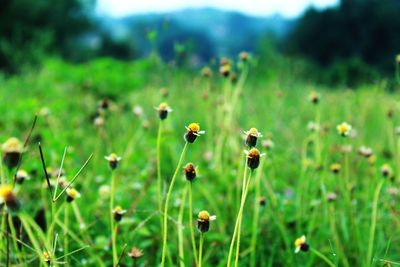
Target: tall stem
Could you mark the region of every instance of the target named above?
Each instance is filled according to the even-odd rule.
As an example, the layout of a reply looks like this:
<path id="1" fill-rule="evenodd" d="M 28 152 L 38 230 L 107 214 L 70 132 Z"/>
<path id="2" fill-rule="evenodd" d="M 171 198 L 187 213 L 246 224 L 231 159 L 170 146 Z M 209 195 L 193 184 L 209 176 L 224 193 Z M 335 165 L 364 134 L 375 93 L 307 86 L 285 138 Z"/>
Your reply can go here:
<path id="1" fill-rule="evenodd" d="M 167 240 L 168 234 L 167 236 L 168 230 L 167 231 L 168 221 L 168 211 L 169 201 L 171 194 L 177 175 L 179 171 L 185 154 L 187 149 L 188 143 L 186 142 L 181 153 L 181 155 L 179 161 L 172 178 L 167 194 L 165 202 L 164 212 L 163 231 L 163 245 L 162 252 L 161 267 L 165 267 L 165 261 L 167 246 Z"/>
<path id="2" fill-rule="evenodd" d="M 115 233 L 114 228 L 115 228 L 114 223 L 114 218 L 113 213 L 114 205 L 115 185 L 115 171 L 112 171 L 111 183 L 110 202 L 109 210 L 110 216 L 110 227 L 112 242 L 113 265 L 115 267 L 118 260 L 118 257 L 116 247 Z"/>
<path id="3" fill-rule="evenodd" d="M 180 266 L 183 267 L 185 266 L 185 261 L 183 243 L 183 227 L 184 229 L 183 222 L 184 210 L 186 202 L 186 199 L 188 188 L 186 187 L 183 192 L 183 195 L 181 200 L 181 204 L 179 212 L 178 221 L 178 242 L 179 256 Z"/>
<path id="4" fill-rule="evenodd" d="M 158 203 L 158 207 L 160 215 L 160 226 L 162 229 L 162 187 L 161 168 L 161 164 L 160 160 L 161 156 L 160 148 L 161 144 L 161 135 L 162 125 L 162 121 L 160 120 L 158 129 L 157 140 L 157 185 Z"/>
<path id="5" fill-rule="evenodd" d="M 194 258 L 195 260 L 196 266 L 198 266 L 198 262 L 197 249 L 195 240 L 195 236 L 193 220 L 193 210 L 192 191 L 192 182 L 189 182 L 189 221 L 190 227 L 189 225 L 190 230 L 192 247 L 193 251 Z"/>
<path id="6" fill-rule="evenodd" d="M 199 251 L 199 255 L 198 266 L 201 267 L 202 267 L 202 261 L 203 247 L 204 239 L 204 235 L 202 232 L 200 235 Z"/>

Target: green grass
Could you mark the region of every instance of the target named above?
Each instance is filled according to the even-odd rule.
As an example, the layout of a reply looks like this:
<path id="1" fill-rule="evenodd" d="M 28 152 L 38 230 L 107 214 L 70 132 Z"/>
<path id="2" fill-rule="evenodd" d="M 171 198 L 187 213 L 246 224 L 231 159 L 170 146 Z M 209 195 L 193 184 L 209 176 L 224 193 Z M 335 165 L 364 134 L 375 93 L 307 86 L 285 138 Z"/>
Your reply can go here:
<path id="1" fill-rule="evenodd" d="M 321 87 L 311 81 L 306 82 L 289 71 L 296 68 L 292 64 L 278 70 L 252 65 L 237 103 L 227 111 L 221 105 L 221 98 L 224 93 L 229 95 L 236 88 L 214 74 L 209 92 L 207 80 L 198 74 L 162 65 L 155 58 L 131 63 L 122 63 L 107 59 L 74 66 L 55 60 L 48 61 L 43 68 L 0 80 L 0 143 L 15 135 L 23 141 L 29 129 L 35 113 L 39 112 L 37 124 L 22 162 L 22 168 L 31 173 L 32 179 L 14 187 L 22 204 L 22 211 L 10 214 L 22 219 L 23 238 L 13 244 L 19 224 L 10 229 L 10 262 L 12 266 L 45 265 L 42 252 L 52 250 L 56 233 L 58 237 L 54 259 L 64 256 L 64 247 L 68 247 L 68 266 L 110 266 L 113 261 L 110 226 L 109 199 L 99 193 L 100 186 L 111 184 L 111 173 L 104 157 L 113 151 L 124 158 L 114 172 L 116 184 L 114 202 L 128 211 L 118 226 L 116 245 L 119 256 L 125 243 L 127 248 L 120 261 L 129 266 L 133 262 L 125 255 L 133 245 L 143 250 L 144 256 L 137 261 L 139 266 L 157 266 L 161 261 L 162 241 L 157 184 L 157 139 L 159 120 L 154 107 L 166 100 L 173 110 L 163 123 L 160 148 L 164 198 L 185 142 L 183 136 L 189 123 L 198 122 L 207 133 L 189 145 L 183 164 L 192 162 L 199 167 L 199 177 L 193 182 L 193 219 L 196 224 L 198 211 L 206 210 L 218 217 L 204 237 L 202 266 L 225 266 L 242 193 L 244 136 L 243 131 L 255 126 L 264 136 L 257 147 L 267 154 L 253 176 L 259 179 L 259 188 L 251 181 L 242 217 L 239 266 L 250 266 L 251 256 L 258 266 L 326 266 L 326 259 L 340 266 L 369 266 L 383 266 L 384 260 L 400 263 L 400 222 L 398 214 L 399 195 L 388 193 L 399 187 L 400 158 L 399 139 L 394 130 L 399 123 L 398 92 L 385 92 L 386 82 L 382 81 L 352 89 Z M 63 164 L 67 179 L 71 180 L 92 152 L 93 158 L 74 183 L 82 197 L 73 201 L 75 208 L 62 197 L 53 205 L 47 190 L 37 145 L 40 139 L 47 166 L 54 169 L 60 165 L 64 148 L 69 147 Z M 188 185 L 180 171 L 169 201 L 167 266 L 179 266 L 178 220 L 181 205 L 179 201 Z M 186 266 L 194 265 L 187 204 L 183 212 L 183 252 Z M 111 99 L 111 104 L 105 115 L 105 126 L 99 130 L 92 122 L 98 103 L 105 95 Z M 6 266 L 6 216 L 3 209 L 0 237 L 0 266 Z M 337 134 L 336 125 L 344 121 L 350 123 L 358 134 L 354 137 L 342 138 Z M 312 249 L 308 252 L 294 253 L 294 240 L 304 234 Z M 361 145 L 372 147 L 377 161 L 370 163 L 356 152 Z M 384 179 L 380 173 L 380 167 L 387 162 L 394 170 L 393 179 L 386 178 L 381 190 L 377 190 Z M 322 129 L 319 135 L 307 130 L 307 122 L 316 120 L 318 108 Z M 348 156 L 348 170 L 339 148 L 345 142 L 354 148 Z M 316 89 L 322 98 L 317 106 L 309 102 L 308 94 Z M 41 230 L 35 219 L 40 211 L 44 212 L 47 230 Z M 261 141 L 271 137 L 275 145 L 271 151 L 262 148 Z M 335 162 L 343 164 L 339 175 L 332 174 L 329 168 Z M 266 206 L 256 207 L 256 194 L 266 197 Z M 140 105 L 144 113 L 139 118 L 133 114 L 132 107 Z M 337 193 L 337 201 L 327 202 L 328 192 Z M 219 159 L 209 157 L 220 146 L 222 154 Z M 4 168 L 4 177 L 11 183 L 12 174 Z M 168 88 L 169 96 L 163 95 L 160 88 Z M 392 119 L 387 116 L 388 110 L 395 111 Z M 54 234 L 48 227 L 54 221 Z M 201 235 L 196 231 L 196 245 Z"/>

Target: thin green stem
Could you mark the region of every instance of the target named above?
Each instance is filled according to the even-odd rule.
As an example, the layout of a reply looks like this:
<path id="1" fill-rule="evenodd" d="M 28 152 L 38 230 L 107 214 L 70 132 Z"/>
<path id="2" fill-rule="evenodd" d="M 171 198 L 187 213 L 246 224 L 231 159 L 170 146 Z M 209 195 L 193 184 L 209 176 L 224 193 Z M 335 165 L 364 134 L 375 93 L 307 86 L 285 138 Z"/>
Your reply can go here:
<path id="1" fill-rule="evenodd" d="M 310 251 L 313 253 L 322 260 L 326 263 L 328 264 L 328 266 L 332 267 L 336 267 L 334 263 L 328 258 L 320 252 L 314 249 L 315 248 L 310 248 Z"/>
<path id="2" fill-rule="evenodd" d="M 202 267 L 202 259 L 203 251 L 204 237 L 204 233 L 201 233 L 200 235 L 199 248 L 199 252 L 198 267 Z"/>
<path id="3" fill-rule="evenodd" d="M 115 225 L 113 213 L 114 205 L 115 185 L 115 171 L 112 171 L 111 182 L 110 202 L 109 208 L 110 218 L 110 227 L 112 242 L 112 248 L 113 262 L 113 266 L 115 267 L 118 259 L 116 248 L 115 232 L 114 231 Z"/>
<path id="4" fill-rule="evenodd" d="M 168 212 L 169 202 L 173 187 L 175 183 L 176 178 L 180 169 L 181 165 L 187 149 L 188 143 L 186 142 L 181 153 L 179 161 L 177 165 L 170 184 L 167 194 L 165 202 L 164 212 L 163 231 L 163 245 L 162 252 L 161 267 L 165 267 L 165 260 L 167 248 L 167 244 L 168 232 L 167 228 L 168 224 Z"/>
<path id="5" fill-rule="evenodd" d="M 160 228 L 162 228 L 162 187 L 161 168 L 161 161 L 160 163 L 161 157 L 161 153 L 160 149 L 161 145 L 161 135 L 162 125 L 162 121 L 160 120 L 158 129 L 157 140 L 157 185 L 158 203 L 158 207 L 160 215 Z"/>
<path id="6" fill-rule="evenodd" d="M 193 209 L 192 192 L 192 182 L 189 182 L 189 226 L 191 236 L 191 240 L 193 251 L 194 258 L 195 260 L 196 266 L 198 266 L 198 262 L 197 249 L 195 240 L 195 236 L 193 218 Z"/>
<path id="7" fill-rule="evenodd" d="M 380 192 L 384 183 L 383 179 L 378 185 L 375 190 L 373 203 L 373 207 L 371 217 L 371 222 L 369 238 L 368 247 L 367 259 L 366 260 L 367 266 L 371 266 L 372 257 L 373 251 L 373 246 L 375 237 L 375 233 L 377 217 L 377 210 Z"/>
<path id="8" fill-rule="evenodd" d="M 68 266 L 68 259 L 69 243 L 67 231 L 64 228 L 64 249 L 63 247 L 64 251 L 65 257 L 64 256 L 65 266 Z M 66 228 L 69 228 L 69 205 L 67 205 L 65 206 L 64 215 L 64 224 Z"/>
<path id="9" fill-rule="evenodd" d="M 186 202 L 186 198 L 188 190 L 188 188 L 186 187 L 183 192 L 182 198 L 181 200 L 181 204 L 179 212 L 178 221 L 178 246 L 179 252 L 178 250 L 179 256 L 180 266 L 183 267 L 185 266 L 184 247 L 183 246 L 183 230 L 184 226 L 183 224 L 184 210 Z"/>

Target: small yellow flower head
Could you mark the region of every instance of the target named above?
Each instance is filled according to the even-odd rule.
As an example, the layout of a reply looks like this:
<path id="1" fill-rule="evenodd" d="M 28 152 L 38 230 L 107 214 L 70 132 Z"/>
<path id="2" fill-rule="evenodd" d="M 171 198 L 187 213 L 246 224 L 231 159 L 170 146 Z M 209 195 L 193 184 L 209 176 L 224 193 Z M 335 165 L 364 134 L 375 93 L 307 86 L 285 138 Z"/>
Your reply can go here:
<path id="1" fill-rule="evenodd" d="M 115 153 L 111 153 L 109 156 L 105 156 L 105 158 L 109 163 L 110 168 L 113 170 L 117 168 L 119 161 L 121 161 L 122 158 L 120 157 L 116 154 Z"/>
<path id="2" fill-rule="evenodd" d="M 245 132 L 246 136 L 246 140 L 245 142 L 248 147 L 251 148 L 256 146 L 258 138 L 263 136 L 262 135 L 256 128 L 251 128 L 250 130 L 246 131 Z"/>
<path id="3" fill-rule="evenodd" d="M 341 165 L 338 163 L 335 163 L 331 164 L 330 168 L 331 170 L 334 174 L 338 174 L 339 173 L 341 169 Z"/>
<path id="4" fill-rule="evenodd" d="M 72 202 L 74 199 L 82 197 L 81 196 L 81 194 L 74 188 L 67 188 L 66 192 L 67 196 L 67 202 Z"/>
<path id="5" fill-rule="evenodd" d="M 361 146 L 358 151 L 359 154 L 364 157 L 367 158 L 371 157 L 373 155 L 373 151 L 372 148 L 367 147 L 365 146 Z"/>
<path id="6" fill-rule="evenodd" d="M 20 159 L 21 154 L 24 152 L 24 146 L 22 142 L 18 139 L 14 137 L 10 137 L 6 142 L 2 144 L 3 156 L 3 161 L 6 166 L 10 169 L 11 169 L 17 166 Z"/>
<path id="7" fill-rule="evenodd" d="M 156 109 L 158 112 L 159 118 L 162 120 L 166 119 L 169 113 L 173 111 L 172 110 L 168 105 L 166 102 L 164 102 L 160 104 Z"/>
<path id="8" fill-rule="evenodd" d="M 15 180 L 18 184 L 22 184 L 25 180 L 30 180 L 30 176 L 29 175 L 25 170 L 21 169 L 19 169 L 16 174 L 15 176 Z"/>
<path id="9" fill-rule="evenodd" d="M 229 77 L 231 70 L 231 66 L 229 60 L 225 58 L 222 58 L 220 62 L 220 67 L 219 71 L 222 76 L 225 77 Z"/>
<path id="10" fill-rule="evenodd" d="M 243 51 L 239 53 L 239 59 L 243 62 L 247 62 L 249 58 L 249 53 L 245 51 Z"/>
<path id="11" fill-rule="evenodd" d="M 399 64 L 400 64 L 400 55 L 399 53 L 396 57 L 396 63 Z"/>
<path id="12" fill-rule="evenodd" d="M 5 184 L 1 184 L 0 187 L 0 206 L 4 204 L 6 204 L 9 209 L 12 210 L 18 210 L 19 206 L 19 202 L 13 190 L 13 188 L 11 185 Z"/>
<path id="13" fill-rule="evenodd" d="M 390 165 L 389 164 L 385 164 L 383 165 L 382 165 L 381 169 L 381 173 L 383 177 L 387 178 L 391 178 L 393 174 L 393 171 Z"/>
<path id="14" fill-rule="evenodd" d="M 196 178 L 197 173 L 195 165 L 191 163 L 188 163 L 184 168 L 184 173 L 187 180 L 191 182 L 192 181 Z"/>
<path id="15" fill-rule="evenodd" d="M 121 206 L 117 206 L 113 209 L 113 213 L 115 221 L 119 222 L 119 220 L 120 222 L 123 216 L 127 211 L 123 209 L 122 208 Z"/>
<path id="16" fill-rule="evenodd" d="M 319 99 L 320 99 L 319 95 L 316 91 L 312 91 L 309 96 L 310 101 L 314 104 L 318 104 L 319 103 Z"/>
<path id="17" fill-rule="evenodd" d="M 198 221 L 198 227 L 199 231 L 203 233 L 208 232 L 210 225 L 210 221 L 216 220 L 216 216 L 214 215 L 210 216 L 209 212 L 204 210 L 200 212 L 199 211 L 197 223 Z"/>
<path id="18" fill-rule="evenodd" d="M 298 253 L 300 250 L 306 252 L 309 250 L 309 246 L 307 242 L 306 244 L 306 238 L 304 234 L 303 236 L 300 236 L 302 237 L 296 239 L 294 243 L 295 245 L 295 253 Z"/>
<path id="19" fill-rule="evenodd" d="M 337 126 L 337 130 L 340 135 L 344 137 L 348 136 L 350 133 L 352 129 L 352 126 L 349 124 L 345 122 L 342 123 Z"/>
<path id="20" fill-rule="evenodd" d="M 184 137 L 187 142 L 189 143 L 193 143 L 196 139 L 200 135 L 205 133 L 205 131 L 200 131 L 200 125 L 197 123 L 190 123 L 189 125 L 185 127 L 187 130 L 187 132 Z"/>
<path id="21" fill-rule="evenodd" d="M 45 262 L 46 262 L 49 266 L 51 261 L 51 257 L 50 253 L 49 253 L 46 251 L 44 251 L 43 254 L 43 258 Z"/>
<path id="22" fill-rule="evenodd" d="M 138 259 L 142 257 L 144 255 L 142 250 L 136 247 L 133 247 L 129 253 L 128 251 L 128 256 L 133 259 Z"/>
<path id="23" fill-rule="evenodd" d="M 259 197 L 258 201 L 260 206 L 264 207 L 266 203 L 266 198 L 264 196 L 260 196 L 262 197 Z"/>
<path id="24" fill-rule="evenodd" d="M 259 166 L 260 162 L 260 157 L 264 156 L 266 154 L 261 154 L 258 149 L 254 148 L 253 148 L 248 151 L 246 150 L 244 151 L 247 156 L 247 164 L 249 168 L 253 170 L 257 168 Z"/>
<path id="25" fill-rule="evenodd" d="M 206 66 L 202 68 L 201 72 L 202 76 L 208 78 L 212 76 L 213 74 L 212 70 L 207 66 Z"/>

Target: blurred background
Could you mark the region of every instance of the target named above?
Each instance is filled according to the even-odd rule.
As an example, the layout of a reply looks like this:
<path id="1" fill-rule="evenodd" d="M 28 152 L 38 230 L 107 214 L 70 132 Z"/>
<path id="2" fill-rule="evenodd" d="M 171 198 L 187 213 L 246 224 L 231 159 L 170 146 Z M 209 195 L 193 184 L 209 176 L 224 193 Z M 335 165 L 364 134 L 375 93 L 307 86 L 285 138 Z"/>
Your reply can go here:
<path id="1" fill-rule="evenodd" d="M 125 0 L 61 0 L 57 1 L 39 0 L 0 0 L 0 71 L 8 75 L 41 65 L 43 61 L 49 58 L 59 58 L 70 63 L 82 63 L 104 57 L 127 61 L 139 60 L 156 54 L 162 61 L 175 66 L 183 66 L 195 70 L 223 56 L 234 57 L 241 51 L 246 50 L 257 56 L 258 62 L 266 67 L 274 67 L 280 59 L 295 60 L 304 67 L 306 76 L 319 82 L 350 85 L 392 75 L 395 67 L 395 55 L 400 52 L 400 0 L 252 0 L 248 1 L 208 0 L 131 1 Z"/>

